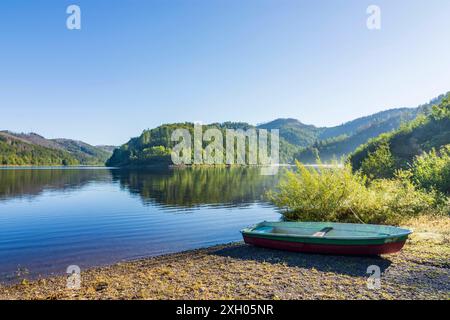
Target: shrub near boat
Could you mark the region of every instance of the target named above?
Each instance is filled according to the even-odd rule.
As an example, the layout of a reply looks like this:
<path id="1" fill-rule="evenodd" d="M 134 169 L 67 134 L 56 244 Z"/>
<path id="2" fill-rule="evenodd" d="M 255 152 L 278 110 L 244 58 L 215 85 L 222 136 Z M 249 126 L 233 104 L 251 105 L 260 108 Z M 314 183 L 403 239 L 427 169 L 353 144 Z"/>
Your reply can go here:
<path id="1" fill-rule="evenodd" d="M 411 180 L 410 174 L 405 171 L 398 171 L 394 179 L 379 179 L 371 180 L 360 172 L 353 172 L 350 165 L 310 169 L 297 161 L 296 167 L 290 170 L 286 170 L 275 190 L 269 192 L 268 197 L 275 205 L 281 209 L 284 219 L 291 221 L 320 221 L 391 225 L 399 225 L 404 220 L 425 214 L 429 215 L 434 214 L 439 215 L 448 213 L 448 200 L 441 198 L 438 193 L 433 190 L 428 191 L 417 187 Z"/>
<path id="2" fill-rule="evenodd" d="M 318 222 L 262 222 L 252 227 L 241 230 L 245 242 L 252 245 L 276 249 L 301 252 L 353 255 L 376 255 L 394 253 L 400 251 L 404 245 L 411 231 L 410 230 L 389 226 L 361 224 Z"/>

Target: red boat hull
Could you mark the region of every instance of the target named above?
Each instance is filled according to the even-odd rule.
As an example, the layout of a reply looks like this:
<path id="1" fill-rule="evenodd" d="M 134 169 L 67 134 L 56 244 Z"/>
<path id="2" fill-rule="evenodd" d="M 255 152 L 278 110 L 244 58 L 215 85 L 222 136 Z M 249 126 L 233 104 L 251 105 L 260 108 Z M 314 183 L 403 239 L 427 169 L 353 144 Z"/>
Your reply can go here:
<path id="1" fill-rule="evenodd" d="M 340 245 L 318 244 L 295 242 L 283 241 L 252 237 L 243 236 L 245 243 L 261 247 L 297 252 L 318 253 L 326 254 L 347 255 L 377 255 L 394 253 L 399 251 L 403 248 L 405 241 L 394 242 L 382 244 L 370 245 Z"/>

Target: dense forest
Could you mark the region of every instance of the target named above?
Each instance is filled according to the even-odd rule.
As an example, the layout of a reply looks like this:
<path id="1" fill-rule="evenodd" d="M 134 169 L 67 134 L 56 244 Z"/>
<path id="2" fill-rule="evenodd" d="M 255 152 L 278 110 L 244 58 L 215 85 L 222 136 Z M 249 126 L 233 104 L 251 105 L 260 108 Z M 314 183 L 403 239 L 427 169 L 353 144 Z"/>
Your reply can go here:
<path id="1" fill-rule="evenodd" d="M 15 166 L 24 165 L 75 165 L 80 164 L 78 160 L 66 151 L 48 148 L 32 144 L 22 140 L 16 139 L 4 134 L 0 134 L 0 165 L 11 165 Z"/>
<path id="2" fill-rule="evenodd" d="M 371 178 L 392 178 L 399 169 L 408 170 L 416 183 L 424 187 L 433 187 L 446 193 L 450 193 L 450 93 L 437 105 L 433 106 L 427 115 L 422 115 L 394 132 L 383 134 L 361 146 L 350 156 L 349 160 L 354 170 L 359 170 Z"/>
<path id="3" fill-rule="evenodd" d="M 293 158 L 305 163 L 314 163 L 319 158 L 323 161 L 327 162 L 335 158 L 339 160 L 354 152 L 357 147 L 366 143 L 369 139 L 377 137 L 381 134 L 393 131 L 397 129 L 403 124 L 410 122 L 420 115 L 425 115 L 429 113 L 433 105 L 438 104 L 442 101 L 445 95 L 441 95 L 428 103 L 415 108 L 405 108 L 393 109 L 377 113 L 373 115 L 357 119 L 336 127 L 326 129 L 320 134 L 319 139 L 309 146 L 301 149 Z"/>
<path id="4" fill-rule="evenodd" d="M 105 161 L 109 158 L 112 152 L 107 150 L 106 147 L 95 147 L 83 142 L 67 139 L 47 139 L 34 133 L 25 134 L 23 133 L 15 133 L 8 131 L 0 131 L 0 165 L 16 166 L 25 165 L 49 165 L 53 166 L 66 165 L 104 165 Z"/>
<path id="5" fill-rule="evenodd" d="M 104 165 L 106 161 L 111 155 L 113 151 L 108 151 L 108 148 L 102 147 L 96 147 L 88 144 L 81 141 L 72 140 L 68 139 L 51 139 L 56 143 L 61 146 L 67 151 L 73 155 L 81 164 L 86 165 Z"/>
<path id="6" fill-rule="evenodd" d="M 175 143 L 170 140 L 173 130 L 180 128 L 188 129 L 193 137 L 193 123 L 176 123 L 162 125 L 156 128 L 143 131 L 139 137 L 133 138 L 118 148 L 111 146 L 93 146 L 83 142 L 67 139 L 48 139 L 36 134 L 20 134 L 7 131 L 0 131 L 2 139 L 0 159 L 3 165 L 105 165 L 119 167 L 132 166 L 158 166 L 171 164 L 171 151 Z M 293 163 L 298 160 L 304 163 L 314 163 L 319 157 L 324 163 L 336 159 L 341 159 L 353 153 L 358 146 L 366 144 L 370 140 L 384 134 L 397 131 L 402 125 L 404 127 L 417 117 L 422 118 L 430 114 L 432 105 L 440 103 L 444 98 L 444 94 L 427 103 L 416 108 L 401 108 L 388 110 L 364 117 L 333 127 L 319 127 L 304 124 L 295 119 L 279 119 L 255 126 L 247 123 L 233 122 L 215 123 L 203 126 L 203 130 L 211 128 L 218 128 L 225 137 L 225 129 L 279 129 L 280 135 L 280 163 Z M 361 150 L 352 155 L 352 159 L 358 159 Z M 354 160 L 357 167 L 358 160 Z M 203 147 L 209 144 L 204 142 Z"/>
<path id="7" fill-rule="evenodd" d="M 246 130 L 251 128 L 262 129 L 279 129 L 280 135 L 280 163 L 292 163 L 296 160 L 306 163 L 315 163 L 319 156 L 322 161 L 328 161 L 334 158 L 340 158 L 351 153 L 360 145 L 381 134 L 398 129 L 401 125 L 414 119 L 420 114 L 428 114 L 432 104 L 442 100 L 444 96 L 440 96 L 429 103 L 415 108 L 405 108 L 393 109 L 356 119 L 338 126 L 327 128 L 304 124 L 295 119 L 277 119 L 273 121 L 255 126 L 245 123 L 236 123 L 230 122 L 209 124 L 203 127 L 204 130 L 211 128 L 219 128 L 224 135 L 225 129 L 241 129 Z M 166 165 L 171 163 L 170 153 L 174 144 L 170 139 L 172 131 L 178 128 L 187 128 L 193 136 L 193 123 L 175 123 L 173 124 L 166 124 L 153 129 L 146 130 L 138 137 L 134 138 L 114 151 L 113 155 L 107 162 L 107 166 L 143 166 Z"/>
<path id="8" fill-rule="evenodd" d="M 432 107 L 428 115 L 421 115 L 413 121 L 403 125 L 397 130 L 392 132 L 383 134 L 360 146 L 350 157 L 351 164 L 356 171 L 363 166 L 364 162 L 379 155 L 383 152 L 389 152 L 392 159 L 392 164 L 393 168 L 407 168 L 411 164 L 415 157 L 425 152 L 429 152 L 433 149 L 438 150 L 442 147 L 450 143 L 450 93 L 439 104 Z"/>
<path id="9" fill-rule="evenodd" d="M 154 129 L 146 130 L 137 138 L 132 138 L 129 142 L 114 150 L 113 154 L 106 164 L 108 166 L 113 166 L 117 167 L 124 166 L 138 166 L 167 165 L 171 163 L 171 150 L 178 142 L 171 141 L 172 132 L 176 129 L 187 129 L 193 138 L 194 134 L 194 123 L 184 123 L 164 124 Z M 246 130 L 253 127 L 247 123 L 231 122 L 224 123 L 216 123 L 203 126 L 203 131 L 212 128 L 220 129 L 224 138 L 226 129 L 239 129 Z"/>

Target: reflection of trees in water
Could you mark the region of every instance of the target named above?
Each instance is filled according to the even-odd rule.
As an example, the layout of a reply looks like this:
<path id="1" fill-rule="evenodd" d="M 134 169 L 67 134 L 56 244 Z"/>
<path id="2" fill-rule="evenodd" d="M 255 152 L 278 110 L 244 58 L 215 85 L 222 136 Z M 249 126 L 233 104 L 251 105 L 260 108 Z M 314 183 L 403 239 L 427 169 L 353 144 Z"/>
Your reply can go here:
<path id="1" fill-rule="evenodd" d="M 126 188 L 132 193 L 139 195 L 145 203 L 156 203 L 163 205 L 182 207 L 189 207 L 201 205 L 245 205 L 262 199 L 266 191 L 273 187 L 277 179 L 277 176 L 261 176 L 259 168 L 189 168 L 159 171 L 127 170 L 112 170 L 113 179 L 120 181 L 121 186 Z"/>
<path id="2" fill-rule="evenodd" d="M 36 196 L 47 190 L 67 190 L 80 188 L 91 182 L 98 181 L 111 181 L 111 174 L 109 170 L 101 169 L 79 169 L 75 168 L 67 169 L 53 169 L 12 169 L 0 170 L 0 200 L 24 197 Z"/>
<path id="3" fill-rule="evenodd" d="M 0 170 L 0 200 L 16 198 L 37 196 L 47 190 L 56 191 L 60 190 L 65 191 L 81 188 L 92 182 L 105 182 L 118 181 L 123 189 L 133 194 L 139 195 L 146 204 L 154 203 L 164 206 L 172 206 L 186 208 L 202 205 L 236 205 L 243 206 L 262 199 L 266 191 L 273 187 L 277 179 L 277 176 L 261 176 L 259 168 L 199 168 L 142 170 L 73 169 L 14 169 Z"/>

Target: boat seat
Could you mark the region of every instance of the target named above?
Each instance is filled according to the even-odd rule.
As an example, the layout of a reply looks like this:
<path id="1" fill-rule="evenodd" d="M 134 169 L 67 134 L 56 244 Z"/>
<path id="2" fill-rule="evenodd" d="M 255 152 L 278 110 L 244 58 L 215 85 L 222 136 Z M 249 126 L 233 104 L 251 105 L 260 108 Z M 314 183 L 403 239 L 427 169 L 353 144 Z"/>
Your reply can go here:
<path id="1" fill-rule="evenodd" d="M 331 227 L 327 227 L 325 228 L 324 228 L 317 232 L 312 235 L 315 237 L 323 237 L 329 232 L 334 229 Z"/>

